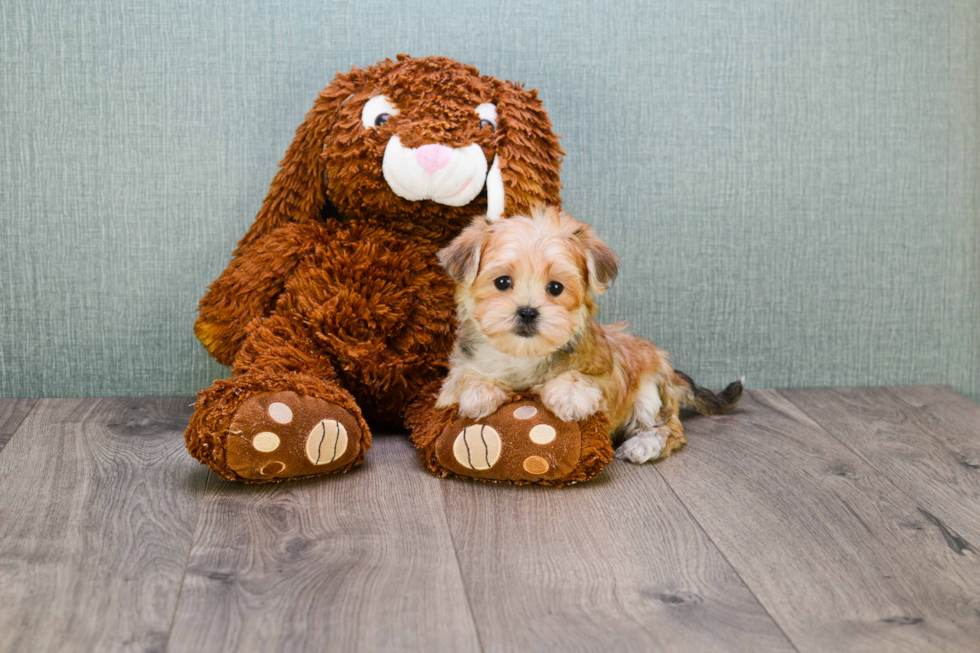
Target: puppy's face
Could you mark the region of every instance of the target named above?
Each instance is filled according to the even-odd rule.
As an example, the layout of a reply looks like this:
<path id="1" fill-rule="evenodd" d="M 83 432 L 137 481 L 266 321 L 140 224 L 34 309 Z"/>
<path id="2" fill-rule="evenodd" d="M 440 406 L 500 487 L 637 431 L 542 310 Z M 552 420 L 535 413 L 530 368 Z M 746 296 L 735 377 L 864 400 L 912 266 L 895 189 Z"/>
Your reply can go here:
<path id="1" fill-rule="evenodd" d="M 440 259 L 459 286 L 457 297 L 462 318 L 474 320 L 483 334 L 494 347 L 512 356 L 544 356 L 560 348 L 585 326 L 595 312 L 594 295 L 601 293 L 614 278 L 618 267 L 618 258 L 607 245 L 594 236 L 592 229 L 551 207 L 534 210 L 529 217 L 521 216 L 490 222 L 479 218 L 440 254 Z"/>
<path id="2" fill-rule="evenodd" d="M 502 222 L 501 228 L 490 233 L 482 252 L 482 264 L 475 280 L 466 292 L 471 313 L 482 331 L 496 348 L 513 356 L 542 356 L 562 346 L 588 319 L 585 254 L 580 244 L 544 224 L 517 218 Z"/>

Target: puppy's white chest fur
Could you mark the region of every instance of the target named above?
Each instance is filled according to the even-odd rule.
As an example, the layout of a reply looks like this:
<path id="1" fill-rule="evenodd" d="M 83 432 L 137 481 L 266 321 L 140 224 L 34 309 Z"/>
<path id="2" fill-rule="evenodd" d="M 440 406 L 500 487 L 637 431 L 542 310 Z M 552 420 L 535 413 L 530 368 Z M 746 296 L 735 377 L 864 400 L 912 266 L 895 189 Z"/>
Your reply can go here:
<path id="1" fill-rule="evenodd" d="M 497 380 L 515 391 L 525 390 L 540 385 L 554 374 L 548 361 L 548 357 L 513 357 L 497 349 L 484 341 L 473 345 L 471 354 L 464 364 L 480 374 Z"/>

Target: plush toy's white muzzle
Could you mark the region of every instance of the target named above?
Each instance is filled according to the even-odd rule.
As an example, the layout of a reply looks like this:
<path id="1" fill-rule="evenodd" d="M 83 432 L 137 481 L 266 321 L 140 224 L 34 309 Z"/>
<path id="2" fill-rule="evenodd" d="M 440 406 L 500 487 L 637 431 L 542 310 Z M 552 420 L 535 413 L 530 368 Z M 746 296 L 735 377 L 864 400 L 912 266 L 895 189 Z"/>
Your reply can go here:
<path id="1" fill-rule="evenodd" d="M 407 148 L 402 145 L 399 136 L 392 136 L 386 146 L 382 167 L 384 178 L 395 194 L 410 201 L 429 200 L 449 206 L 464 206 L 476 198 L 486 183 L 488 191 L 488 210 L 502 211 L 503 199 L 503 186 L 496 159 L 489 169 L 482 148 L 475 143 L 458 149 L 436 144 L 423 145 L 417 148 Z"/>

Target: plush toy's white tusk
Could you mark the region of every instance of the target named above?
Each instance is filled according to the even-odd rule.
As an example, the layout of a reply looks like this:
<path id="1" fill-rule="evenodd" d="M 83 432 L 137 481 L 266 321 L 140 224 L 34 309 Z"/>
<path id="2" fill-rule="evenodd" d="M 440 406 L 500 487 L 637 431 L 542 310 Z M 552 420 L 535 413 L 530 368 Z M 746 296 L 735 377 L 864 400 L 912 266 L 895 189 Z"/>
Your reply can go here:
<path id="1" fill-rule="evenodd" d="M 487 200 L 487 219 L 494 221 L 502 217 L 504 209 L 504 188 L 497 155 L 496 154 L 486 178 Z"/>

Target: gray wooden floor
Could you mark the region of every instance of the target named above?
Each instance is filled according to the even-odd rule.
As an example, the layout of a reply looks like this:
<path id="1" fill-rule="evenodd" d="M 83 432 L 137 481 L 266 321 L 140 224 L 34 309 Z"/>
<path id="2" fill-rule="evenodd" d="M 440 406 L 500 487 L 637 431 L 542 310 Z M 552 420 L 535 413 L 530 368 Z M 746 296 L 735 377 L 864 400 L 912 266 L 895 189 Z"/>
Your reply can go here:
<path id="1" fill-rule="evenodd" d="M 182 433 L 191 411 L 189 398 L 30 400 L 0 400 L 0 651 L 242 651 L 378 650 L 963 651 L 980 651 L 980 406 L 940 386 L 749 392 L 736 415 L 687 419 L 688 448 L 659 465 L 634 466 L 617 460 L 593 483 L 561 489 L 500 486 L 437 479 L 424 472 L 404 435 L 379 436 L 364 466 L 346 475 L 275 486 L 247 486 L 221 481 L 185 454 Z"/>

